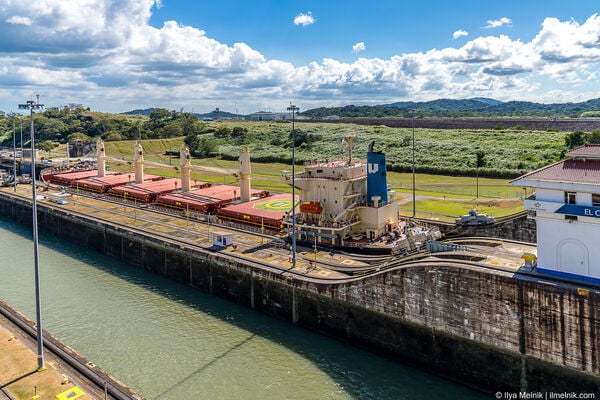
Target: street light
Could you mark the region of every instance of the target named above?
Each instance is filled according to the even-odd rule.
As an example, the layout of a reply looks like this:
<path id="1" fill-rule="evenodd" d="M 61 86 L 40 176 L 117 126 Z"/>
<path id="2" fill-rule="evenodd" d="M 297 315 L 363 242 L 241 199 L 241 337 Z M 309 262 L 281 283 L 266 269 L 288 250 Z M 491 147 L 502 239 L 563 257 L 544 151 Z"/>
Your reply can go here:
<path id="1" fill-rule="evenodd" d="M 415 117 L 414 114 L 414 110 L 410 113 L 412 113 L 412 183 L 413 205 L 413 213 L 412 217 L 415 218 L 416 216 L 416 195 L 415 172 L 415 130 L 414 121 Z"/>
<path id="2" fill-rule="evenodd" d="M 14 117 L 15 119 L 15 114 L 12 115 L 13 123 L 13 183 L 14 191 L 16 194 L 17 188 L 17 175 L 16 156 L 16 139 L 15 126 L 15 122 Z"/>
<path id="3" fill-rule="evenodd" d="M 44 370 L 43 338 L 42 329 L 41 311 L 40 290 L 39 258 L 38 253 L 38 238 L 37 215 L 36 190 L 35 157 L 34 129 L 33 116 L 34 109 L 43 109 L 44 105 L 39 103 L 39 94 L 36 102 L 29 100 L 24 104 L 19 104 L 19 109 L 26 109 L 30 111 L 30 129 L 31 151 L 31 165 L 32 187 L 32 213 L 33 221 L 32 225 L 33 231 L 34 253 L 35 285 L 36 307 L 37 342 L 38 371 Z"/>
<path id="4" fill-rule="evenodd" d="M 298 112 L 299 108 L 290 102 L 290 106 L 286 109 L 292 113 L 292 268 L 296 267 L 296 243 L 295 210 L 295 113 Z"/>

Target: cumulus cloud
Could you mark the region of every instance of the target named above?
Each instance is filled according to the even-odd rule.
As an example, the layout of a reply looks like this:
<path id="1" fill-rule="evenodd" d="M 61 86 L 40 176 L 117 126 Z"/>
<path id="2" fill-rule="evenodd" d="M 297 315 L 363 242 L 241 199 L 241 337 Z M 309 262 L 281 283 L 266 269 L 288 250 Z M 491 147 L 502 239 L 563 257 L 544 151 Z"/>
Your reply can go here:
<path id="1" fill-rule="evenodd" d="M 12 2 L 0 9 L 0 35 L 0 99 L 20 99 L 33 91 L 42 94 L 45 104 L 85 103 L 98 110 L 115 111 L 161 106 L 175 109 L 192 104 L 197 109 L 211 109 L 235 102 L 240 110 L 255 111 L 257 97 L 262 105 L 278 109 L 284 106 L 288 98 L 293 98 L 306 109 L 322 105 L 384 103 L 401 99 L 418 100 L 483 96 L 504 99 L 543 99 L 575 101 L 597 96 L 596 83 L 600 68 L 600 17 L 595 14 L 582 23 L 573 20 L 545 19 L 535 37 L 526 43 L 504 35 L 476 37 L 460 46 L 390 56 L 386 58 L 360 58 L 350 63 L 330 58 L 299 65 L 284 60 L 270 59 L 244 43 L 224 44 L 212 38 L 204 30 L 172 21 L 165 22 L 161 28 L 149 25 L 152 9 L 161 2 L 149 0 L 90 0 L 66 3 L 62 0 L 28 3 Z M 543 86 L 548 80 L 557 84 L 549 97 Z M 364 42 L 353 45 L 353 52 L 365 50 Z M 461 38 L 460 30 L 452 36 Z"/>
<path id="2" fill-rule="evenodd" d="M 310 25 L 316 22 L 316 19 L 313 17 L 311 12 L 309 11 L 308 13 L 304 14 L 302 13 L 296 16 L 293 21 L 295 25 L 299 25 L 306 26 Z"/>
<path id="3" fill-rule="evenodd" d="M 352 46 L 352 49 L 353 53 L 357 53 L 366 49 L 364 42 L 359 42 Z"/>
<path id="4" fill-rule="evenodd" d="M 456 39 L 457 39 L 464 36 L 468 36 L 468 32 L 464 30 L 460 29 L 462 30 L 458 30 L 453 33 L 453 38 Z"/>
<path id="5" fill-rule="evenodd" d="M 30 26 L 32 22 L 30 18 L 26 17 L 18 16 L 13 16 L 7 19 L 6 18 L 6 22 L 16 25 L 23 25 Z"/>
<path id="6" fill-rule="evenodd" d="M 503 17 L 497 20 L 489 20 L 488 19 L 487 24 L 484 28 L 495 28 L 500 27 L 504 25 L 510 25 L 512 22 L 511 18 Z"/>

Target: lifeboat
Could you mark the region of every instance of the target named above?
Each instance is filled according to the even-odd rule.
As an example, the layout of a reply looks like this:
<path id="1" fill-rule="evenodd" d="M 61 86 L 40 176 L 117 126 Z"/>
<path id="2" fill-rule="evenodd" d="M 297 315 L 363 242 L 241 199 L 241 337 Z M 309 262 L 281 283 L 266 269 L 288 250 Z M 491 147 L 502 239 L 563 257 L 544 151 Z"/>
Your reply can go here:
<path id="1" fill-rule="evenodd" d="M 319 201 L 309 201 L 307 202 L 302 202 L 300 205 L 300 211 L 304 213 L 316 214 L 320 214 L 323 210 L 323 208 L 320 203 Z"/>

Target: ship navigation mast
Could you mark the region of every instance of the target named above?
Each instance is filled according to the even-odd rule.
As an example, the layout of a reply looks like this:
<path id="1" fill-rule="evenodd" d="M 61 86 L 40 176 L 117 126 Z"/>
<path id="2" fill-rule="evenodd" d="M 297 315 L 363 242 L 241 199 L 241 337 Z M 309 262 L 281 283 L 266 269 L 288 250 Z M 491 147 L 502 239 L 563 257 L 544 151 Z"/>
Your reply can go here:
<path id="1" fill-rule="evenodd" d="M 355 138 L 356 138 L 356 134 L 348 134 L 342 138 L 342 150 L 347 149 L 348 153 L 348 158 L 347 165 L 352 165 L 352 143 Z"/>

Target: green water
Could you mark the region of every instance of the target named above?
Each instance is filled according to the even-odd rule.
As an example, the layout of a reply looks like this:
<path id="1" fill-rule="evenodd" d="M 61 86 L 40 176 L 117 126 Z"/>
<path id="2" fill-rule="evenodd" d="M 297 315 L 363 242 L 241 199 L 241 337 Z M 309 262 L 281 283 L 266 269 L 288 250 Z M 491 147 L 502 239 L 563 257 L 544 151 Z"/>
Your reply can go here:
<path id="1" fill-rule="evenodd" d="M 301 399 L 479 399 L 488 397 L 464 387 L 374 355 L 173 282 L 156 275 L 49 236 L 41 235 L 40 260 L 43 322 L 44 328 L 101 367 L 149 399 L 258 399 L 262 400 Z M 33 248 L 30 231 L 0 218 L 0 298 L 33 319 L 35 315 L 33 278 Z"/>

